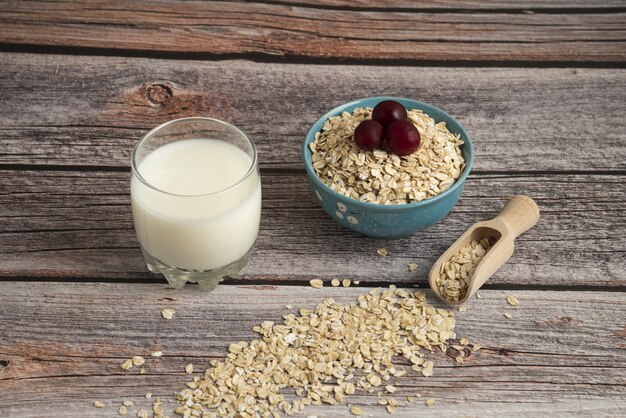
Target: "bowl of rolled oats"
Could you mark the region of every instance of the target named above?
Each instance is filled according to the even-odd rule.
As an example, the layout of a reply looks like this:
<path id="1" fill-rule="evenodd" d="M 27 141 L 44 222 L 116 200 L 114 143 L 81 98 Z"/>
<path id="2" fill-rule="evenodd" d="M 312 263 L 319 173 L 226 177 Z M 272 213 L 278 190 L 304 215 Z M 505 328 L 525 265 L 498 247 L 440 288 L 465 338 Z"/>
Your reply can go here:
<path id="1" fill-rule="evenodd" d="M 334 220 L 350 229 L 365 235 L 380 238 L 395 238 L 408 235 L 435 224 L 447 215 L 458 201 L 473 164 L 474 152 L 470 136 L 457 120 L 439 108 L 415 100 L 391 97 L 373 97 L 358 100 L 338 106 L 317 120 L 308 132 L 302 148 L 302 155 L 306 171 L 316 197 L 322 207 Z M 375 109 L 381 102 L 398 102 L 406 109 L 406 120 L 412 123 L 419 132 L 416 151 L 406 155 L 398 155 L 389 147 L 390 138 L 383 138 L 382 145 L 365 151 L 355 140 L 355 130 L 362 122 L 376 119 Z"/>

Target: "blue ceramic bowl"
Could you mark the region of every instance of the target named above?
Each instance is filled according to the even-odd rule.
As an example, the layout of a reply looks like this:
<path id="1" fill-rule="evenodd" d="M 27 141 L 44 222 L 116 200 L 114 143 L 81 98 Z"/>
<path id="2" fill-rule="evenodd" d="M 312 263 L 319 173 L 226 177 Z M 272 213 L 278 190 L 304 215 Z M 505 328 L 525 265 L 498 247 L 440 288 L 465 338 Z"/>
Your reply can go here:
<path id="1" fill-rule="evenodd" d="M 415 100 L 391 97 L 374 97 L 358 100 L 336 107 L 316 121 L 307 134 L 302 149 L 302 155 L 307 174 L 316 196 L 321 206 L 334 220 L 348 228 L 365 235 L 380 238 L 395 238 L 405 236 L 433 225 L 447 215 L 459 199 L 466 180 L 473 165 L 474 156 L 473 145 L 469 135 L 461 125 L 447 113 L 438 108 Z M 420 109 L 433 118 L 436 122 L 445 121 L 450 132 L 459 134 L 464 142 L 461 148 L 466 165 L 459 179 L 446 191 L 434 197 L 415 203 L 392 205 L 385 205 L 362 202 L 337 193 L 321 181 L 312 167 L 312 155 L 309 146 L 315 139 L 315 134 L 320 131 L 328 118 L 359 107 L 373 107 L 383 100 L 396 100 L 408 109 Z"/>

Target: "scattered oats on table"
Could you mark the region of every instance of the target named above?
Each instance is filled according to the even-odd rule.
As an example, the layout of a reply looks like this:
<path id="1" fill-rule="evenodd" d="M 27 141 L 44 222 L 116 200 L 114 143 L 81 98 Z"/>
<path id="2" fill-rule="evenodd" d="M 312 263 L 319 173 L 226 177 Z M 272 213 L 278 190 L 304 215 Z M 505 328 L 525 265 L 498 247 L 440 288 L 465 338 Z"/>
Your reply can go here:
<path id="1" fill-rule="evenodd" d="M 173 317 L 175 313 L 175 311 L 176 310 L 167 308 L 168 309 L 163 309 L 161 312 L 163 318 L 169 320 L 171 320 Z"/>
<path id="2" fill-rule="evenodd" d="M 435 123 L 433 119 L 419 110 L 407 109 L 408 118 L 419 130 L 422 144 L 419 150 L 410 155 L 401 157 L 381 149 L 370 151 L 362 151 L 356 145 L 353 138 L 355 129 L 361 121 L 371 118 L 372 108 L 356 108 L 352 113 L 346 112 L 328 119 L 309 147 L 312 153 L 312 165 L 320 180 L 337 192 L 360 201 L 390 205 L 417 202 L 437 195 L 448 189 L 460 176 L 465 164 L 460 147 L 463 143 L 459 135 L 450 133 L 444 122 Z"/>
<path id="3" fill-rule="evenodd" d="M 478 242 L 472 239 L 471 243 L 464 247 L 447 261 L 441 264 L 439 276 L 436 280 L 436 285 L 440 294 L 446 299 L 451 302 L 457 302 L 465 297 L 467 293 L 471 279 L 478 265 L 493 244 L 486 238 Z"/>
<path id="4" fill-rule="evenodd" d="M 387 289 L 374 289 L 357 297 L 355 302 L 343 304 L 329 297 L 312 309 L 306 308 L 284 315 L 281 324 L 265 321 L 252 329 L 261 336 L 251 341 L 240 341 L 229 345 L 227 356 L 222 360 L 211 360 L 209 369 L 193 378 L 175 397 L 179 404 L 175 411 L 178 415 L 253 416 L 292 415 L 299 414 L 307 405 L 336 404 L 347 402 L 347 397 L 359 390 L 370 392 L 391 378 L 405 375 L 404 369 L 392 363 L 400 356 L 409 361 L 425 376 L 432 376 L 434 363 L 424 358 L 424 351 L 446 350 L 448 340 L 456 338 L 454 312 L 428 305 L 424 292 L 411 292 L 391 286 Z M 360 407 L 352 406 L 350 410 L 353 414 L 364 413 Z M 290 393 L 292 389 L 297 397 L 288 399 L 282 389 Z M 397 408 L 397 402 L 389 400 L 387 404 Z"/>
<path id="5" fill-rule="evenodd" d="M 313 279 L 309 281 L 311 287 L 318 289 L 322 288 L 324 284 L 322 280 L 320 279 Z"/>

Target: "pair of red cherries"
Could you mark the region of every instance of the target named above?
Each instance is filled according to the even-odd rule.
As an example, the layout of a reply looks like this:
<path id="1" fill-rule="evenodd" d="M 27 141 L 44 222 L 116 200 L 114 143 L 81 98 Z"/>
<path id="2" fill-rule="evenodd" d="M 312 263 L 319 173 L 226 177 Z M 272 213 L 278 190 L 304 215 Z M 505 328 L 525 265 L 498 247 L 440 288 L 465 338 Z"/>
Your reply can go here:
<path id="1" fill-rule="evenodd" d="M 365 120 L 360 123 L 355 130 L 354 135 L 355 143 L 361 150 L 370 151 L 381 147 L 385 141 L 392 152 L 400 156 L 410 155 L 419 148 L 421 139 L 419 132 L 412 122 L 407 119 L 407 112 L 403 105 L 393 100 L 385 100 L 377 104 L 374 108 L 372 114 L 372 119 Z"/>

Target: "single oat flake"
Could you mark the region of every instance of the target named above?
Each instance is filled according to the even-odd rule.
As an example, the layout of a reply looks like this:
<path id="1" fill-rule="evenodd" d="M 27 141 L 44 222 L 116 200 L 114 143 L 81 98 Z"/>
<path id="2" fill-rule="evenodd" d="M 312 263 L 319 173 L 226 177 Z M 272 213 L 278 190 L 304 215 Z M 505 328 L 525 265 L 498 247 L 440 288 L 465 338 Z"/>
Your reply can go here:
<path id="1" fill-rule="evenodd" d="M 509 305 L 514 306 L 518 306 L 519 304 L 519 302 L 517 298 L 511 295 L 506 296 L 506 298 Z"/>
<path id="2" fill-rule="evenodd" d="M 175 311 L 176 310 L 167 308 L 168 309 L 163 309 L 161 312 L 163 318 L 169 320 L 171 320 L 173 317 L 175 313 Z"/>
<path id="3" fill-rule="evenodd" d="M 465 166 L 461 150 L 463 142 L 458 134 L 452 134 L 447 128 L 445 122 L 436 123 L 433 119 L 421 111 L 414 109 L 407 110 L 408 120 L 414 124 L 420 133 L 421 145 L 419 150 L 407 156 L 398 156 L 385 149 L 376 149 L 372 151 L 362 151 L 356 145 L 354 139 L 354 131 L 360 122 L 371 118 L 372 108 L 358 108 L 353 111 L 329 118 L 324 124 L 321 132 L 316 133 L 314 141 L 309 145 L 312 155 L 312 166 L 321 181 L 340 194 L 365 202 L 389 205 L 417 202 L 437 195 L 448 189 L 460 176 Z"/>
<path id="4" fill-rule="evenodd" d="M 512 314 L 508 312 L 505 312 L 504 315 L 506 318 L 510 319 L 512 318 Z"/>
<path id="5" fill-rule="evenodd" d="M 434 398 L 430 398 L 425 401 L 425 405 L 429 406 L 429 407 L 435 404 L 436 403 L 436 399 Z"/>
<path id="6" fill-rule="evenodd" d="M 98 401 L 94 401 L 93 404 L 96 408 L 104 408 L 105 405 L 102 402 Z"/>
<path id="7" fill-rule="evenodd" d="M 123 405 L 121 405 L 118 410 L 118 414 L 121 416 L 125 416 L 127 412 L 127 407 Z"/>
<path id="8" fill-rule="evenodd" d="M 350 411 L 353 415 L 360 416 L 364 414 L 364 410 L 361 408 L 357 406 L 352 406 L 350 409 Z"/>
<path id="9" fill-rule="evenodd" d="M 383 247 L 376 250 L 377 254 L 383 257 L 385 257 L 389 254 L 388 253 L 387 249 Z"/>
<path id="10" fill-rule="evenodd" d="M 192 374 L 194 369 L 194 367 L 192 363 L 190 363 L 186 365 L 185 370 L 187 374 Z"/>
<path id="11" fill-rule="evenodd" d="M 337 287 L 340 286 L 340 281 L 337 279 L 332 279 L 331 284 L 333 287 Z"/>
<path id="12" fill-rule="evenodd" d="M 324 285 L 322 280 L 320 279 L 313 279 L 309 282 L 311 286 L 312 287 L 318 289 L 322 288 L 323 286 Z"/>

